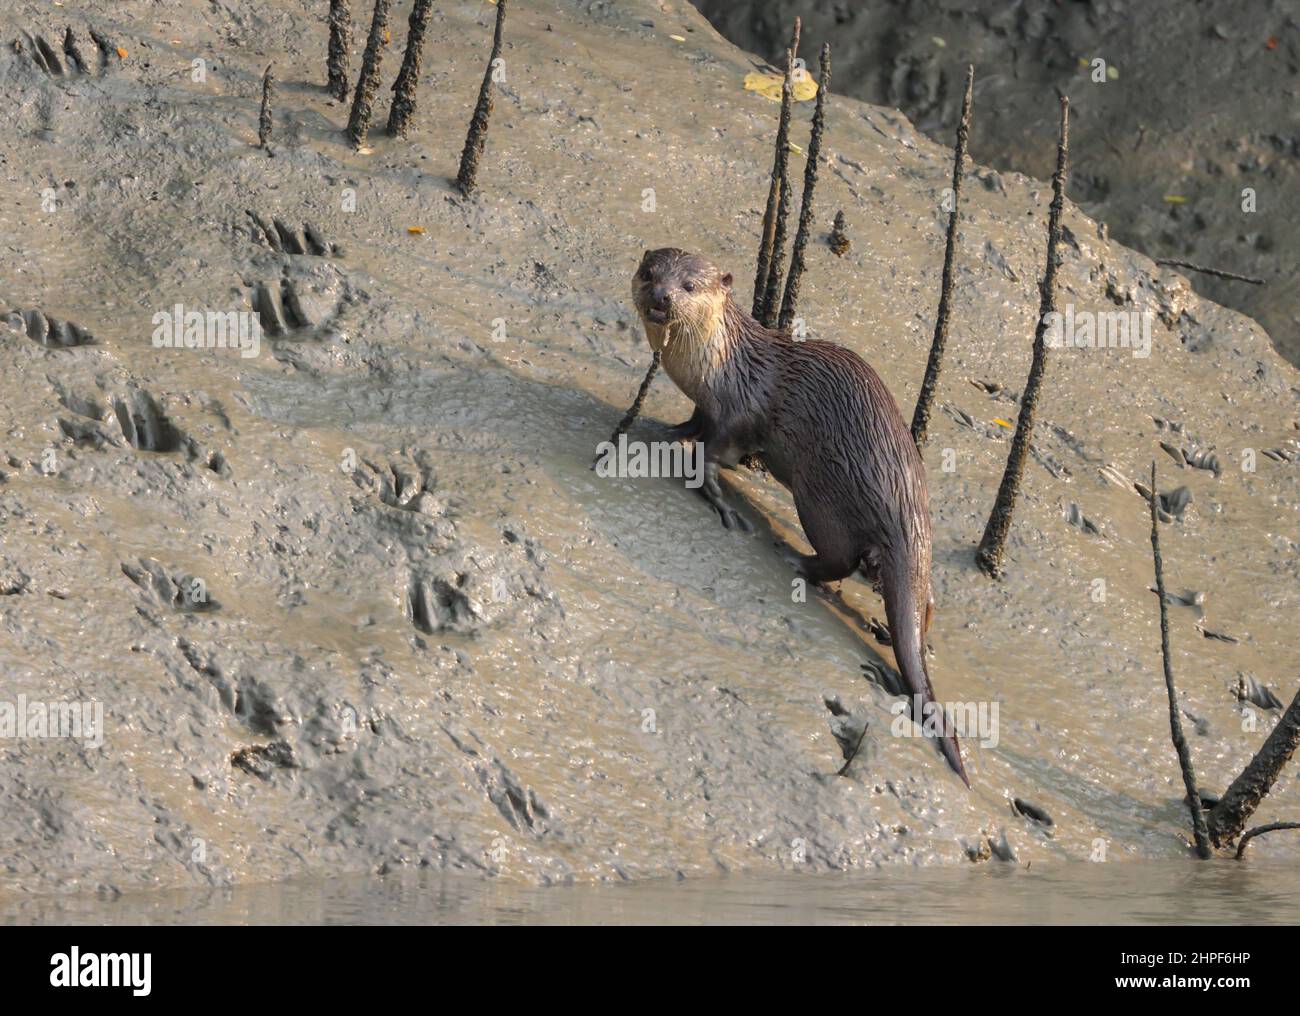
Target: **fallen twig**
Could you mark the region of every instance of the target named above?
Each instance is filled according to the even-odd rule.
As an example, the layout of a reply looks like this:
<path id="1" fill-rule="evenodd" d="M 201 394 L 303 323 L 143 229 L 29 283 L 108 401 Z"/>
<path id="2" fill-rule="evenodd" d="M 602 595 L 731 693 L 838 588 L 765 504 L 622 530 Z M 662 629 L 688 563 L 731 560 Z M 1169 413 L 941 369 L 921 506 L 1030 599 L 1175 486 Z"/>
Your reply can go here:
<path id="1" fill-rule="evenodd" d="M 1225 279 L 1244 282 L 1256 285 L 1264 285 L 1266 280 L 1259 278 L 1196 265 L 1187 261 L 1175 259 L 1156 259 L 1156 263 L 1164 266 L 1179 267 L 1205 274 Z"/>

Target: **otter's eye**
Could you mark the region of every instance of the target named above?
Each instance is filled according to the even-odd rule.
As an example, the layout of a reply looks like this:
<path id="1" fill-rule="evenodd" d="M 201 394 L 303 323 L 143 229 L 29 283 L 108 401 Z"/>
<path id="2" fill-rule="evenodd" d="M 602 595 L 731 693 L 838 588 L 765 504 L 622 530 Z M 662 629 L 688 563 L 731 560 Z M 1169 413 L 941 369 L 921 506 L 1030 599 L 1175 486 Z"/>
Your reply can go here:
<path id="1" fill-rule="evenodd" d="M 687 292 L 694 292 L 695 286 L 693 282 L 688 281 L 683 284 L 683 289 Z"/>

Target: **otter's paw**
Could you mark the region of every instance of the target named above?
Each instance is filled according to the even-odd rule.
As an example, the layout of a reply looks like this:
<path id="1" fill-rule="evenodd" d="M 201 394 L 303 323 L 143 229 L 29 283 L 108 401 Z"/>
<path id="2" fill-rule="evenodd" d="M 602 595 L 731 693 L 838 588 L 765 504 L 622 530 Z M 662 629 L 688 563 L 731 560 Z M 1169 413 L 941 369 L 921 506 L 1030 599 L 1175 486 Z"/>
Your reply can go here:
<path id="1" fill-rule="evenodd" d="M 753 533 L 753 525 L 740 513 L 727 505 L 723 504 L 714 506 L 719 513 L 723 527 L 729 530 L 734 529 L 746 534 Z"/>
<path id="2" fill-rule="evenodd" d="M 717 466 L 709 463 L 704 481 L 698 491 L 718 513 L 724 528 L 752 534 L 754 528 L 745 517 L 727 503 L 722 493 L 721 486 L 717 479 L 718 473 Z"/>

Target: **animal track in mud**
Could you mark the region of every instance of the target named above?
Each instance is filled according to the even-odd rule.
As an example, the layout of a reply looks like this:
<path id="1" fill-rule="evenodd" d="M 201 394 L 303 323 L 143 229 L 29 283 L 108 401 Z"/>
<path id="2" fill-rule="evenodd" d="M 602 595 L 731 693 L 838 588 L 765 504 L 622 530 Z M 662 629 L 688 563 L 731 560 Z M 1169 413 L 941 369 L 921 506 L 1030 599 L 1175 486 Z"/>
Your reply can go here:
<path id="1" fill-rule="evenodd" d="M 273 218 L 270 224 L 255 212 L 248 209 L 247 214 L 255 226 L 254 237 L 265 241 L 274 252 L 286 254 L 342 257 L 342 251 L 338 244 L 327 242 L 311 223 L 305 222 L 300 232 L 277 218 Z"/>
<path id="2" fill-rule="evenodd" d="M 188 574 L 170 573 L 158 560 L 140 557 L 134 561 L 121 563 L 121 571 L 146 593 L 158 602 L 179 611 L 190 612 L 214 611 L 220 609 L 220 603 L 208 595 L 206 585 L 202 580 Z"/>
<path id="3" fill-rule="evenodd" d="M 272 338 L 299 337 L 295 333 L 314 332 L 318 335 L 342 312 L 346 304 L 365 298 L 363 294 L 354 293 L 336 269 L 324 272 L 294 273 L 299 277 L 291 279 L 288 269 L 278 282 L 259 282 L 252 286 L 251 301 L 264 333 Z"/>
<path id="4" fill-rule="evenodd" d="M 79 44 L 73 30 L 70 26 L 65 29 L 61 47 L 62 55 L 41 34 L 24 31 L 12 44 L 13 51 L 20 56 L 25 56 L 36 66 L 50 77 L 60 77 L 91 73 L 90 64 Z M 98 52 L 97 69 L 102 75 L 113 60 L 120 60 L 120 55 L 115 47 L 98 31 L 90 28 L 89 33 Z"/>
<path id="5" fill-rule="evenodd" d="M 1070 501 L 1063 506 L 1063 516 L 1068 523 L 1091 535 L 1100 536 L 1101 532 L 1099 526 L 1086 516 L 1080 506 L 1075 501 Z"/>
<path id="6" fill-rule="evenodd" d="M 1161 522 L 1169 523 L 1175 520 L 1183 522 L 1186 512 L 1192 501 L 1192 492 L 1187 486 L 1181 486 L 1168 493 L 1156 493 L 1157 516 Z M 1152 502 L 1152 491 L 1144 483 L 1134 481 L 1133 487 L 1146 501 Z"/>
<path id="7" fill-rule="evenodd" d="M 433 471 L 424 456 L 420 455 L 417 462 L 396 462 L 386 466 L 380 466 L 369 460 L 362 460 L 362 464 L 351 474 L 354 481 L 360 488 L 373 492 L 386 506 L 417 512 L 426 515 L 442 515 L 447 513 L 434 496 L 435 484 Z"/>
<path id="8" fill-rule="evenodd" d="M 549 811 L 532 788 L 526 788 L 510 769 L 498 760 L 493 758 L 491 764 L 475 764 L 475 771 L 485 792 L 506 820 L 518 831 L 529 830 L 543 836 L 549 829 Z"/>
<path id="9" fill-rule="evenodd" d="M 96 340 L 87 330 L 76 324 L 47 315 L 36 309 L 8 311 L 0 314 L 0 321 L 24 332 L 30 339 L 47 348 L 60 349 L 96 344 Z"/>
<path id="10" fill-rule="evenodd" d="M 490 800 L 516 831 L 528 830 L 544 836 L 552 827 L 550 811 L 535 791 L 527 787 L 473 731 L 455 731 L 443 724 L 442 728 L 456 748 L 471 759 L 473 772 Z M 475 742 L 482 748 L 481 752 L 473 746 Z"/>
<path id="11" fill-rule="evenodd" d="M 276 769 L 295 769 L 299 768 L 291 746 L 286 741 L 276 740 L 269 744 L 245 747 L 233 752 L 231 756 L 231 765 L 255 776 L 264 781 L 268 781 Z"/>
<path id="12" fill-rule="evenodd" d="M 132 447 L 139 451 L 165 453 L 182 451 L 189 462 L 197 462 L 222 477 L 230 477 L 231 470 L 222 451 L 209 449 L 182 431 L 167 416 L 149 393 L 138 388 L 130 388 L 112 398 L 111 412 L 94 397 L 65 390 L 60 390 L 60 403 L 78 416 L 58 418 L 58 424 L 64 435 L 78 447 L 89 447 L 100 451 L 107 445 L 120 446 L 120 440 L 103 426 L 107 418 L 115 421 L 122 438 Z"/>
<path id="13" fill-rule="evenodd" d="M 165 415 L 152 396 L 142 390 L 135 390 L 113 399 L 114 411 L 124 437 L 137 450 L 155 452 L 172 452 L 181 448 L 186 438 Z"/>
<path id="14" fill-rule="evenodd" d="M 177 645 L 189 666 L 215 689 L 222 705 L 257 736 L 274 737 L 279 726 L 286 722 L 289 718 L 278 697 L 265 685 L 256 678 L 248 675 L 232 680 L 217 662 L 214 651 L 202 650 L 188 639 L 178 638 Z"/>
<path id="15" fill-rule="evenodd" d="M 426 634 L 435 634 L 445 631 L 450 631 L 465 634 L 472 632 L 482 621 L 481 611 L 465 590 L 468 575 L 461 573 L 448 578 L 440 577 L 427 578 L 413 575 L 409 582 L 406 599 L 406 615 L 415 627 Z"/>

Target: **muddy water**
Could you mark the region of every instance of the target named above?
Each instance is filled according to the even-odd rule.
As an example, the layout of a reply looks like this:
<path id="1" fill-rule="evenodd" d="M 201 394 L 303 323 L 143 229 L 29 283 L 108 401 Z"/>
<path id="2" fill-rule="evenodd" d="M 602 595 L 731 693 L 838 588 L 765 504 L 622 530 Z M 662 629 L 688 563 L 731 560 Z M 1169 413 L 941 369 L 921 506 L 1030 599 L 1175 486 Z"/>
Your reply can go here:
<path id="1" fill-rule="evenodd" d="M 208 891 L 131 892 L 111 901 L 53 897 L 0 901 L 0 924 L 373 924 L 396 925 L 455 924 L 955 924 L 1268 924 L 1300 924 L 1300 875 L 1290 866 L 1222 861 L 1215 863 L 1056 864 L 899 870 L 839 876 L 818 875 L 646 881 L 602 886 L 537 887 L 502 881 L 430 876 L 302 880 Z"/>

